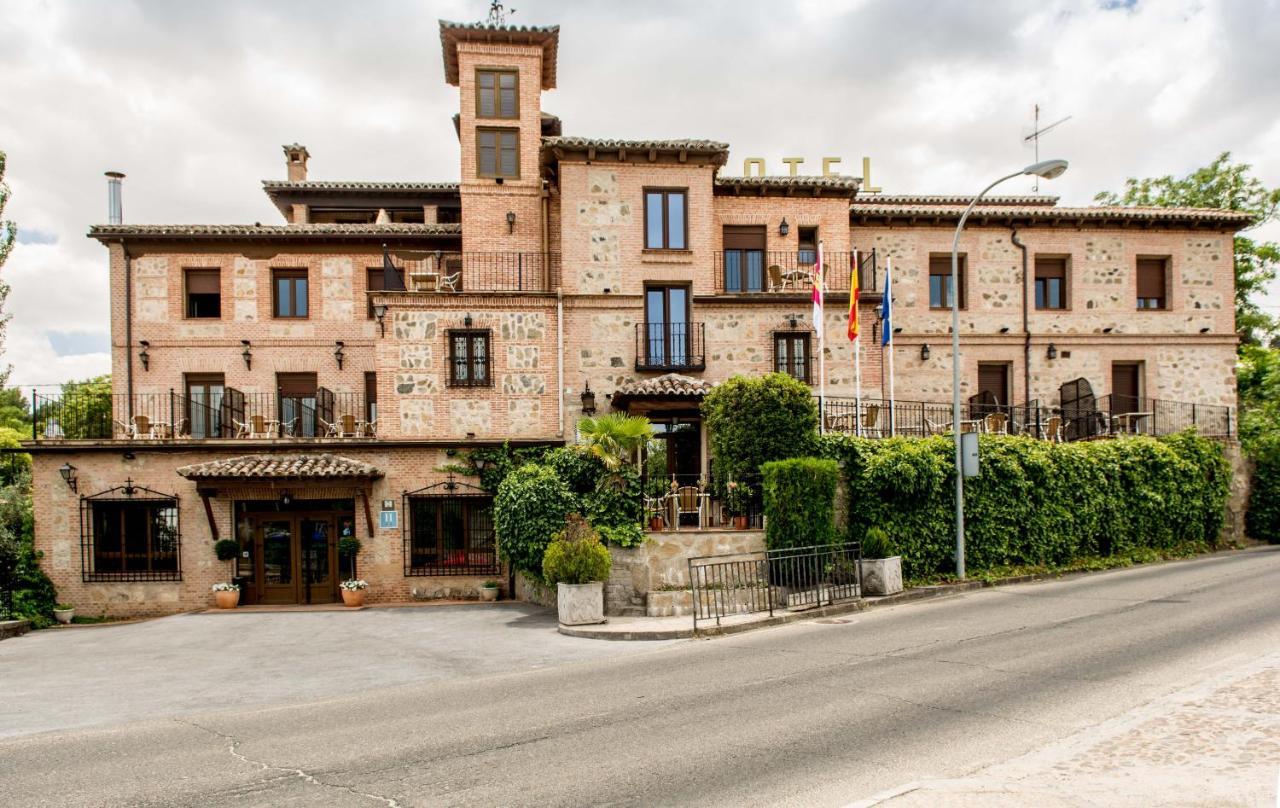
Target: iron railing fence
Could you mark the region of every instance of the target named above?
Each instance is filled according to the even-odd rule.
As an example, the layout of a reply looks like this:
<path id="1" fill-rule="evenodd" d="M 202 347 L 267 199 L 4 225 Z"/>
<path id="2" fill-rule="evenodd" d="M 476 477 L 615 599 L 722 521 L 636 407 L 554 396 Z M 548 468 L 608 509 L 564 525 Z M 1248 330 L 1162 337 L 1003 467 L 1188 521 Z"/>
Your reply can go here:
<path id="1" fill-rule="evenodd" d="M 761 552 L 698 557 L 689 559 L 688 568 L 695 632 L 701 623 L 714 620 L 718 626 L 723 618 L 767 612 L 771 615 L 780 610 L 816 608 L 861 597 L 861 543 L 849 543 L 769 550 Z"/>
<path id="2" fill-rule="evenodd" d="M 665 323 L 636 323 L 636 371 L 685 371 L 705 369 L 705 324 L 700 322 L 669 322 Z"/>
<path id="3" fill-rule="evenodd" d="M 213 395 L 184 395 L 173 389 L 160 393 L 118 394 L 99 389 L 71 390 L 51 394 L 33 393 L 32 439 L 37 440 L 197 440 L 217 438 L 376 438 L 377 421 L 375 407 L 362 392 L 334 392 L 321 387 L 309 394 L 247 393 L 228 387 Z"/>
<path id="4" fill-rule="evenodd" d="M 5 556 L 0 556 L 0 619 L 17 619 L 14 604 L 14 592 L 17 587 L 17 567 L 16 560 Z"/>
<path id="5" fill-rule="evenodd" d="M 1236 423 L 1233 408 L 1226 406 L 1124 396 L 1100 396 L 1093 402 L 1076 402 L 1066 407 L 1050 406 L 1036 400 L 1014 405 L 961 403 L 961 430 L 992 434 L 1023 435 L 1047 440 L 1068 441 L 1131 434 L 1162 436 L 1193 428 L 1204 437 L 1231 438 L 1235 436 Z M 858 399 L 828 396 L 820 402 L 824 430 L 875 438 L 895 436 L 925 436 L 951 433 L 952 403 L 870 398 Z"/>
<path id="6" fill-rule="evenodd" d="M 713 253 L 715 294 L 762 294 L 785 293 L 805 294 L 811 292 L 813 285 L 813 269 L 816 262 L 816 251 L 725 250 Z M 824 251 L 824 290 L 828 292 L 849 292 L 850 288 L 854 252 Z M 863 253 L 859 273 L 859 290 L 864 293 L 872 293 L 878 290 L 875 266 L 868 253 Z"/>
<path id="7" fill-rule="evenodd" d="M 403 270 L 406 287 L 411 291 L 448 292 L 550 292 L 558 287 L 560 280 L 560 254 L 553 252 L 460 252 L 441 251 L 424 253 L 396 252 L 392 261 Z"/>

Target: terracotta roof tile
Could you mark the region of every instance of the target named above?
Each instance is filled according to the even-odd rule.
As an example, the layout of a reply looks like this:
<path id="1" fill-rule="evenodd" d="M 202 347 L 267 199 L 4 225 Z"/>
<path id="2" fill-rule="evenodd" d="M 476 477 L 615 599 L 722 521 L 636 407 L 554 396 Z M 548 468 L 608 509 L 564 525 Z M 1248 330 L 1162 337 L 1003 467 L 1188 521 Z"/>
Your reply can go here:
<path id="1" fill-rule="evenodd" d="M 665 154 L 684 153 L 698 155 L 710 155 L 716 158 L 717 163 L 721 165 L 727 160 L 729 145 L 723 142 L 701 139 L 639 140 L 561 136 L 555 137 L 542 137 L 543 150 L 556 149 L 567 152 L 582 152 L 591 149 L 603 152 L 623 150 L 637 156 L 652 151 Z"/>
<path id="2" fill-rule="evenodd" d="M 322 192 L 336 193 L 353 192 L 457 193 L 459 189 L 459 182 L 398 182 L 376 181 L 295 181 L 264 180 L 262 183 L 265 191 L 271 196 L 283 193 L 299 193 Z"/>
<path id="3" fill-rule="evenodd" d="M 176 471 L 179 475 L 189 479 L 269 478 L 274 479 L 375 479 L 383 476 L 383 472 L 373 465 L 353 459 L 325 453 L 317 454 L 279 454 L 251 455 L 211 461 L 179 467 Z"/>
<path id="4" fill-rule="evenodd" d="M 559 26 L 494 25 L 482 22 L 467 23 L 439 20 L 440 35 L 446 82 L 452 85 L 459 85 L 459 67 L 456 44 L 463 41 L 491 42 L 505 44 L 520 44 L 540 46 L 543 50 L 542 67 L 542 89 L 552 89 L 556 86 Z"/>
<path id="5" fill-rule="evenodd" d="M 1063 207 L 1042 205 L 1028 206 L 1000 205 L 978 205 L 972 212 L 971 219 L 1015 219 L 1027 221 L 1049 221 L 1130 222 L 1167 225 L 1198 224 L 1216 225 L 1236 229 L 1247 227 L 1254 221 L 1252 215 L 1243 212 L 1202 208 L 1172 208 L 1113 206 Z M 851 205 L 851 216 L 896 219 L 931 219 L 958 220 L 967 205 L 961 204 L 855 204 Z"/>
<path id="6" fill-rule="evenodd" d="M 957 195 L 894 194 L 862 193 L 853 200 L 858 205 L 967 205 L 973 197 Z M 983 206 L 1054 206 L 1060 197 L 1047 195 L 996 195 L 986 197 L 982 200 Z"/>
<path id="7" fill-rule="evenodd" d="M 679 396 L 700 397 L 710 392 L 714 386 L 712 382 L 675 373 L 669 373 L 657 377 L 637 380 L 623 384 L 614 393 L 614 397 L 660 396 Z"/>
<path id="8" fill-rule="evenodd" d="M 861 183 L 861 178 L 846 176 L 781 175 L 783 176 L 715 177 L 714 188 L 716 192 L 732 191 L 736 193 L 761 194 L 793 194 L 799 191 L 815 193 L 831 192 L 837 195 L 852 198 L 857 193 Z"/>

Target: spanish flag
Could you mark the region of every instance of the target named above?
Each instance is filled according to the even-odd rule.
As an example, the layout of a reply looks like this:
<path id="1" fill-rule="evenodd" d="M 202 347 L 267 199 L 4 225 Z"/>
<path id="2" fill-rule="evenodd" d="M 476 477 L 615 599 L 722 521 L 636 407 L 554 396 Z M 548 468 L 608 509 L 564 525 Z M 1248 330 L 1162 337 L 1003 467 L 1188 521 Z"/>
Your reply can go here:
<path id="1" fill-rule="evenodd" d="M 859 335 L 858 304 L 860 295 L 859 284 L 859 252 L 855 249 L 851 258 L 851 273 L 847 333 L 850 341 L 856 341 Z"/>

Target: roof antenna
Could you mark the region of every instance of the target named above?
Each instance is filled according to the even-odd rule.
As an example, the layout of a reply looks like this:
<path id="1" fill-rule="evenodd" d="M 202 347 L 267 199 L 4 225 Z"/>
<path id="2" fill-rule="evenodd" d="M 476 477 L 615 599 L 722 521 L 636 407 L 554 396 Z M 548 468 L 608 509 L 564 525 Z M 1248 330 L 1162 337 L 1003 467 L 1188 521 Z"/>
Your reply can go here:
<path id="1" fill-rule="evenodd" d="M 516 13 L 516 9 L 506 10 L 501 0 L 491 0 L 491 5 L 488 12 L 486 23 L 491 26 L 505 26 L 508 16 Z"/>
<path id="2" fill-rule="evenodd" d="M 1069 115 L 1053 123 L 1041 128 L 1039 124 L 1040 116 L 1040 107 L 1037 102 L 1034 106 L 1034 120 L 1032 132 L 1023 138 L 1023 143 L 1032 143 L 1035 153 L 1033 164 L 1040 162 L 1039 153 L 1039 137 L 1063 123 L 1071 119 Z M 1035 193 L 1039 194 L 1039 176 L 1035 174 L 1035 179 L 1033 189 Z"/>

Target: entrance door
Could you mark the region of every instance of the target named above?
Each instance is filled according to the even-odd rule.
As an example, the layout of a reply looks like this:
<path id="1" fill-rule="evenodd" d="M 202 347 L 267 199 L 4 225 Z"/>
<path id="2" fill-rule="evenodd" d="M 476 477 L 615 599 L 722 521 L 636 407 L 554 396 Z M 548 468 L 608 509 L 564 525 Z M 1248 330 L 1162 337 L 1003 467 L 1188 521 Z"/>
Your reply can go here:
<path id="1" fill-rule="evenodd" d="M 224 378 L 222 374 L 187 374 L 186 379 L 186 395 L 188 430 L 192 438 L 214 438 L 227 436 L 223 422 Z"/>
<path id="2" fill-rule="evenodd" d="M 254 518 L 255 557 L 259 560 L 254 574 L 259 584 L 259 602 L 265 604 L 325 603 L 336 601 L 336 540 L 334 536 L 334 517 L 323 514 L 282 514 Z"/>
<path id="3" fill-rule="evenodd" d="M 283 435 L 301 437 L 316 437 L 317 397 L 317 377 L 315 373 L 277 373 L 278 402 L 278 417 Z"/>
<path id="4" fill-rule="evenodd" d="M 1112 398 L 1111 410 L 1116 413 L 1123 413 L 1136 412 L 1143 409 L 1140 405 L 1140 387 L 1141 365 L 1137 363 L 1112 363 Z"/>

